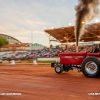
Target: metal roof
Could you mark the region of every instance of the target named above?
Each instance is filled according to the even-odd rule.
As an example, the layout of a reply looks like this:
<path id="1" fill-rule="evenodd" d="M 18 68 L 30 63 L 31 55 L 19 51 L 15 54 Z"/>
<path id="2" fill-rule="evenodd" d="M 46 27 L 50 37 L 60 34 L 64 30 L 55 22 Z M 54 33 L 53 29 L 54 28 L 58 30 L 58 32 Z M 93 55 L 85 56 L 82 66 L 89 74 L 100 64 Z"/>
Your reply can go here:
<path id="1" fill-rule="evenodd" d="M 76 41 L 75 36 L 75 30 L 74 26 L 68 26 L 64 27 L 58 28 L 45 29 L 44 31 L 46 32 L 56 39 L 60 42 L 62 43 L 71 42 L 75 42 Z M 85 28 L 83 34 L 79 40 L 80 41 L 84 42 L 93 41 L 100 41 L 100 22 L 97 23 L 87 24 L 86 23 Z"/>

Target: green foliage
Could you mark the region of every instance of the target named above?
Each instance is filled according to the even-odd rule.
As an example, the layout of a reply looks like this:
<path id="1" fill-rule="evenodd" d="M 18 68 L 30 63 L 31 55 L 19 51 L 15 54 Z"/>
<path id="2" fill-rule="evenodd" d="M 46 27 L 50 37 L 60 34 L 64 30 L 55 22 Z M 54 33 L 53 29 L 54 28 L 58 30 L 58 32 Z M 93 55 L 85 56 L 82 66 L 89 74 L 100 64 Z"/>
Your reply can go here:
<path id="1" fill-rule="evenodd" d="M 8 44 L 8 41 L 4 38 L 0 36 L 0 47 L 4 45 Z"/>

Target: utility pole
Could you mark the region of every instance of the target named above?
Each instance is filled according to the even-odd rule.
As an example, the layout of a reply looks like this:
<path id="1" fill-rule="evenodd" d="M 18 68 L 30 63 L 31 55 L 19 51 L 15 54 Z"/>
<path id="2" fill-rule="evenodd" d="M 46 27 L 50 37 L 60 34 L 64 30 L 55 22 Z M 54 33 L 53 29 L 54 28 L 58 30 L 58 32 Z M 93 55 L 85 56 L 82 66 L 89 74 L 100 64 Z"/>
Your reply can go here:
<path id="1" fill-rule="evenodd" d="M 31 53 L 33 49 L 33 28 L 29 29 L 31 30 Z"/>

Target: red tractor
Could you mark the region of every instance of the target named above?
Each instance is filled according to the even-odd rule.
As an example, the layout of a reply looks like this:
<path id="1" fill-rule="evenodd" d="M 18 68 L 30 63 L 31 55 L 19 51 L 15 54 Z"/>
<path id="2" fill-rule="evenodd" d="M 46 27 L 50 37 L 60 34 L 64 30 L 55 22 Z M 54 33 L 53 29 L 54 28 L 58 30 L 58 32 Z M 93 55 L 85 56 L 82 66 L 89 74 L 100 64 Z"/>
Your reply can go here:
<path id="1" fill-rule="evenodd" d="M 51 66 L 55 68 L 55 72 L 59 74 L 63 72 L 64 71 L 69 72 L 67 71 L 75 69 L 77 68 L 80 73 L 81 70 L 83 74 L 87 77 L 91 77 L 91 78 L 100 76 L 100 52 L 90 52 L 92 53 L 84 52 L 68 52 L 64 53 L 60 53 L 59 55 L 60 59 L 60 61 L 58 62 L 51 63 Z"/>

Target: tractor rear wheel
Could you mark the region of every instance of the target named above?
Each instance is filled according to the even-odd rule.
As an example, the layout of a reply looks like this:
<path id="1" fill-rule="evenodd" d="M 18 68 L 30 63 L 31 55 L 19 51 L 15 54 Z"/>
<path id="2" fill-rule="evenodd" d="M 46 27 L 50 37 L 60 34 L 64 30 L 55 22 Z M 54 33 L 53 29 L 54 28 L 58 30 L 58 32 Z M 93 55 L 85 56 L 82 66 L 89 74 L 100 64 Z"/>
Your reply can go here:
<path id="1" fill-rule="evenodd" d="M 89 57 L 85 58 L 85 59 L 82 64 L 81 67 L 81 69 L 83 73 L 86 77 L 95 78 L 93 77 L 98 77 L 100 74 L 100 59 L 96 57 L 90 56 L 92 57 Z"/>
<path id="2" fill-rule="evenodd" d="M 55 72 L 59 74 L 63 72 L 63 66 L 56 66 L 55 68 Z"/>

